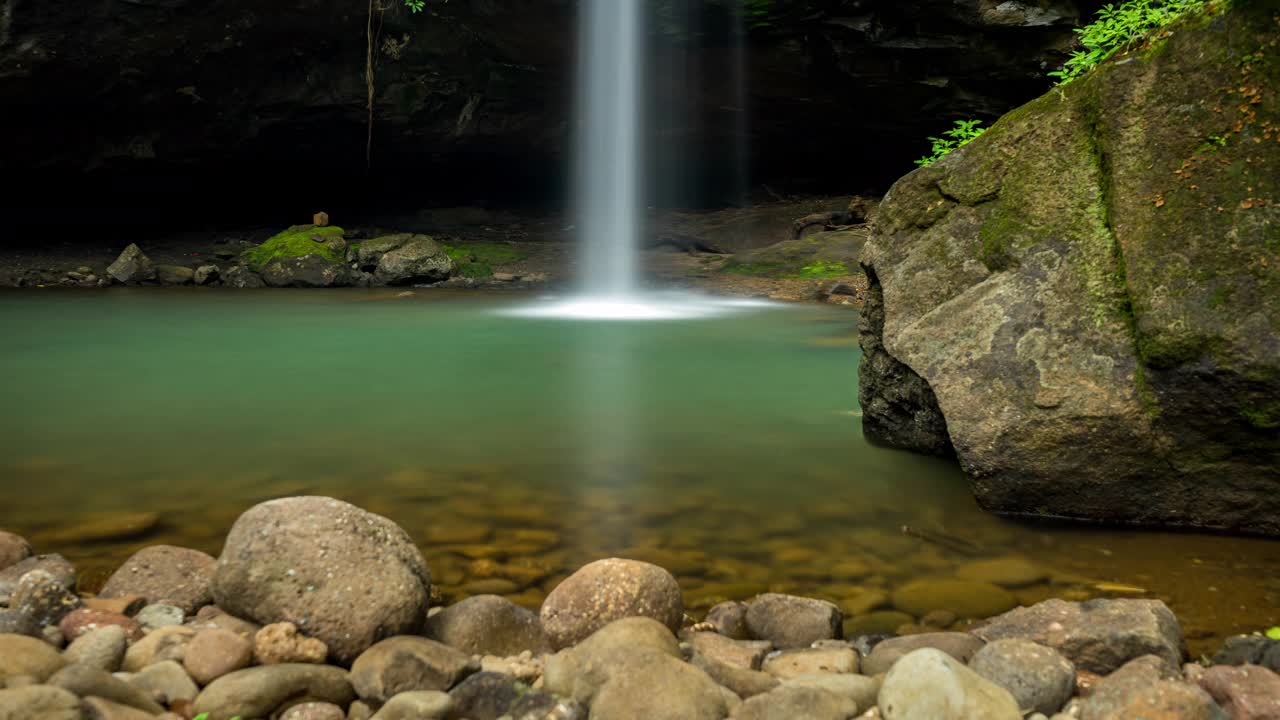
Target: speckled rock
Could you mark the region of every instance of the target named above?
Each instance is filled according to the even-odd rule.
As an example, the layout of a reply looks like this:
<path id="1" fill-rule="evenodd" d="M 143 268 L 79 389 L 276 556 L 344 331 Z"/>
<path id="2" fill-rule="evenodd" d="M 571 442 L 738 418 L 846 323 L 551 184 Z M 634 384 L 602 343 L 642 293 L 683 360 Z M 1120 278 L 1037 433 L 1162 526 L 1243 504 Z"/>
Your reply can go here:
<path id="1" fill-rule="evenodd" d="M 59 654 L 57 650 L 44 641 L 21 635 L 0 634 L 0 682 L 12 676 L 31 676 L 42 682 L 66 664 L 66 660 Z"/>
<path id="2" fill-rule="evenodd" d="M 769 692 L 780 685 L 779 679 L 771 674 L 723 662 L 714 658 L 695 652 L 689 661 L 693 666 L 703 671 L 717 683 L 730 690 L 743 699 Z"/>
<path id="3" fill-rule="evenodd" d="M 214 628 L 198 631 L 187 645 L 182 663 L 184 668 L 197 683 L 205 685 L 222 676 L 249 666 L 253 658 L 253 645 L 241 636 L 228 630 Z"/>
<path id="4" fill-rule="evenodd" d="M 730 638 L 740 640 L 745 640 L 750 638 L 746 623 L 747 603 L 736 601 L 725 601 L 717 604 L 709 609 L 704 621 L 710 623 L 717 633 Z"/>
<path id="5" fill-rule="evenodd" d="M 154 663 L 170 660 L 181 662 L 184 658 L 187 646 L 197 631 L 192 628 L 181 626 L 171 626 L 154 631 L 130 646 L 126 652 L 122 669 L 129 672 L 138 672 L 143 668 Z"/>
<path id="6" fill-rule="evenodd" d="M 501 597 L 490 595 L 480 595 L 465 599 L 444 609 L 428 619 L 425 632 L 426 636 L 472 655 L 512 656 L 527 651 L 537 654 L 549 652 L 551 648 L 542 628 L 538 615 Z"/>
<path id="7" fill-rule="evenodd" d="M 152 714 L 163 712 L 163 708 L 146 693 L 105 671 L 84 664 L 72 664 L 61 669 L 47 680 L 48 685 L 62 688 L 82 697 L 99 697 Z"/>
<path id="8" fill-rule="evenodd" d="M 448 692 L 453 704 L 452 715 L 470 720 L 499 720 L 504 717 L 523 717 L 528 711 L 549 711 L 558 703 L 553 695 L 535 690 L 509 676 L 499 673 L 481 672 L 470 676 Z"/>
<path id="9" fill-rule="evenodd" d="M 759 670 L 766 654 L 772 650 L 772 644 L 767 641 L 753 641 L 733 640 L 717 633 L 707 632 L 690 633 L 686 640 L 694 653 L 713 658 L 727 664 L 752 670 Z"/>
<path id="10" fill-rule="evenodd" d="M 155 720 L 158 716 L 152 713 L 144 711 L 97 696 L 91 696 L 83 699 L 82 706 L 87 720 Z"/>
<path id="11" fill-rule="evenodd" d="M 1071 698 L 1076 686 L 1076 672 L 1073 664 L 1053 649 L 1027 640 L 1007 639 L 993 642 L 979 649 L 969 661 L 969 667 L 983 677 L 1009 691 L 1022 709 L 1029 709 L 1048 715 L 1056 713 Z"/>
<path id="12" fill-rule="evenodd" d="M 264 627 L 254 635 L 253 646 L 253 654 L 256 662 L 263 665 L 286 663 L 323 663 L 328 653 L 327 646 L 319 640 L 302 635 L 293 623 L 275 623 Z"/>
<path id="13" fill-rule="evenodd" d="M 196 617 L 188 622 L 187 626 L 197 630 L 216 628 L 228 630 L 250 640 L 262 629 L 261 625 L 232 615 L 213 605 L 202 607 L 197 613 Z"/>
<path id="14" fill-rule="evenodd" d="M 189 615 L 195 613 L 199 608 L 212 602 L 211 582 L 215 563 L 214 557 L 195 550 L 165 545 L 157 545 L 142 549 L 129 558 L 108 580 L 99 595 L 108 598 L 130 595 L 142 595 L 150 603 L 176 606 Z"/>
<path id="15" fill-rule="evenodd" d="M 127 682 L 134 687 L 145 692 L 167 704 L 180 701 L 191 702 L 198 696 L 199 688 L 185 670 L 178 662 L 170 660 L 149 665 L 131 676 Z"/>
<path id="16" fill-rule="evenodd" d="M 57 554 L 47 554 L 28 557 L 0 571 L 0 599 L 7 599 L 11 597 L 18 582 L 25 574 L 34 570 L 42 570 L 51 574 L 62 585 L 69 590 L 74 590 L 76 583 L 76 570 L 65 558 Z"/>
<path id="17" fill-rule="evenodd" d="M 1138 718 L 1158 718 L 1162 720 L 1227 720 L 1227 716 L 1207 692 L 1199 687 L 1183 681 L 1178 670 L 1159 657 L 1150 655 L 1132 660 L 1095 684 L 1092 692 L 1081 701 L 1082 717 L 1088 720 L 1134 720 Z"/>
<path id="18" fill-rule="evenodd" d="M 58 626 L 67 640 L 72 641 L 87 633 L 100 628 L 110 626 L 119 626 L 124 630 L 129 641 L 134 642 L 141 639 L 144 633 L 141 626 L 136 620 L 116 613 L 80 608 L 66 615 L 60 622 Z"/>
<path id="19" fill-rule="evenodd" d="M 1003 588 L 988 582 L 942 578 L 934 579 L 925 578 L 909 582 L 893 591 L 890 597 L 895 608 L 918 617 L 937 610 L 951 611 L 963 618 L 982 619 L 1008 611 L 1016 606 L 1017 602 L 1013 595 Z"/>
<path id="20" fill-rule="evenodd" d="M 921 648 L 932 648 L 941 650 L 962 663 L 967 663 L 974 654 L 984 645 L 984 641 L 967 633 L 945 632 L 943 633 L 924 633 L 887 639 L 877 643 L 868 656 L 863 659 L 862 672 L 869 675 L 885 673 L 903 656 Z"/>
<path id="21" fill-rule="evenodd" d="M 292 622 L 308 635 L 323 641 L 336 661 L 348 664 L 371 645 L 388 636 L 420 631 L 430 601 L 430 575 L 424 559 L 406 533 L 392 521 L 337 500 L 319 497 L 294 497 L 264 502 L 247 511 L 234 523 L 214 572 L 213 593 L 218 606 L 233 614 L 262 623 Z"/>
<path id="22" fill-rule="evenodd" d="M 25 538 L 10 532 L 0 531 L 0 572 L 31 556 L 32 552 L 31 546 Z"/>
<path id="23" fill-rule="evenodd" d="M 553 648 L 562 648 L 574 645 L 615 620 L 630 617 L 647 617 L 657 620 L 673 632 L 678 629 L 683 617 L 683 598 L 675 578 L 663 568 L 640 561 L 611 558 L 587 564 L 561 583 L 546 597 L 540 612 L 541 624 Z"/>
<path id="24" fill-rule="evenodd" d="M 107 672 L 115 672 L 121 669 L 128 646 L 127 632 L 121 627 L 113 625 L 100 628 L 85 634 L 76 639 L 65 649 L 63 656 L 69 663 L 79 663 L 98 668 Z"/>
<path id="25" fill-rule="evenodd" d="M 885 677 L 878 699 L 878 707 L 884 720 L 1007 720 L 1022 720 L 1023 715 L 1013 697 L 1004 689 L 986 680 L 946 653 L 932 648 L 925 648 L 911 652 L 898 661 Z"/>
<path id="26" fill-rule="evenodd" d="M 781 679 L 816 673 L 856 673 L 859 669 L 859 658 L 857 653 L 849 648 L 799 648 L 772 654 L 763 661 L 762 670 Z"/>
<path id="27" fill-rule="evenodd" d="M 1225 711 L 1234 720 L 1280 720 L 1280 676 L 1267 668 L 1255 665 L 1245 665 L 1240 667 L 1216 666 L 1205 670 L 1198 683 Z"/>
<path id="28" fill-rule="evenodd" d="M 438 691 L 417 691 L 397 694 L 372 716 L 372 720 L 441 720 L 448 717 L 453 707 L 452 700 L 448 694 Z"/>
<path id="29" fill-rule="evenodd" d="M 79 597 L 48 571 L 38 569 L 27 573 L 20 579 L 14 588 L 10 600 L 10 607 L 34 620 L 39 626 L 56 625 L 71 612 L 81 607 L 82 603 Z"/>
<path id="30" fill-rule="evenodd" d="M 425 690 L 445 691 L 479 669 L 478 664 L 469 655 L 441 643 L 421 637 L 399 636 L 380 641 L 360 655 L 352 666 L 351 682 L 361 700 L 384 703 L 398 693 Z"/>
<path id="31" fill-rule="evenodd" d="M 243 669 L 218 678 L 201 692 L 193 706 L 195 714 L 210 712 L 209 720 L 229 720 L 233 717 L 250 718 L 268 717 L 285 702 L 293 698 L 306 697 L 315 702 L 326 702 L 345 707 L 355 698 L 346 670 L 337 667 L 306 664 L 282 664 Z"/>
<path id="32" fill-rule="evenodd" d="M 63 689 L 41 685 L 33 685 L 19 688 L 0 689 L 0 720 L 83 720 L 80 698 Z"/>
<path id="33" fill-rule="evenodd" d="M 806 647 L 817 641 L 842 637 L 843 613 L 834 603 L 821 600 L 767 592 L 748 601 L 745 622 L 750 636 L 759 640 L 768 640 L 781 649 Z"/>
<path id="34" fill-rule="evenodd" d="M 1017 608 L 973 630 L 974 634 L 989 641 L 1010 638 L 1027 639 L 1056 649 L 1079 669 L 1100 674 L 1108 674 L 1132 659 L 1149 654 L 1157 655 L 1174 667 L 1179 667 L 1185 652 L 1185 643 L 1176 617 L 1163 602 L 1156 600 L 1092 600 L 1080 603 L 1051 599 L 1028 608 Z"/>

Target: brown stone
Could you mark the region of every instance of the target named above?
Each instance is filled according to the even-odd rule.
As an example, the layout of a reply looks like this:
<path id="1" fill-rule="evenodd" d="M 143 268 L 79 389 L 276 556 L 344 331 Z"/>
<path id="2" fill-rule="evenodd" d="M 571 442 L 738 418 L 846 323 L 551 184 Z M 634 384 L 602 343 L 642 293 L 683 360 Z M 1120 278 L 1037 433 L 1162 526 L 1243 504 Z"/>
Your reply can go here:
<path id="1" fill-rule="evenodd" d="M 147 600 L 144 596 L 132 595 L 107 598 L 100 597 L 86 598 L 82 602 L 86 608 L 132 617 L 147 604 Z"/>
<path id="2" fill-rule="evenodd" d="M 205 553 L 190 549 L 165 545 L 157 545 L 142 549 L 129 558 L 108 580 L 98 596 L 105 598 L 140 596 L 146 598 L 148 604 L 166 604 L 181 608 L 189 616 L 201 607 L 212 602 L 211 582 L 215 559 Z"/>
<path id="3" fill-rule="evenodd" d="M 264 627 L 255 634 L 253 644 L 253 652 L 256 662 L 262 665 L 286 663 L 323 663 L 328 653 L 327 647 L 322 641 L 302 635 L 293 623 L 275 623 Z"/>
<path id="4" fill-rule="evenodd" d="M 329 213 L 323 212 L 318 212 L 313 215 L 313 224 L 318 227 L 328 226 L 330 221 Z"/>
<path id="5" fill-rule="evenodd" d="M 127 672 L 137 672 L 152 664 L 171 660 L 180 662 L 185 655 L 187 646 L 197 631 L 193 628 L 181 626 L 169 626 L 155 630 L 129 647 L 125 655 L 122 669 Z"/>
<path id="6" fill-rule="evenodd" d="M 215 628 L 198 631 L 188 644 L 182 663 L 185 669 L 196 682 L 203 686 L 222 676 L 249 666 L 253 658 L 253 645 L 241 636 L 228 630 Z"/>
<path id="7" fill-rule="evenodd" d="M 117 625 L 124 629 L 130 644 L 143 638 L 143 630 L 140 624 L 131 618 L 121 614 L 85 608 L 81 608 L 70 613 L 62 619 L 58 626 L 67 641 L 72 641 L 93 630 L 110 625 Z"/>
<path id="8" fill-rule="evenodd" d="M 1199 685 L 1217 701 L 1233 720 L 1280 720 L 1280 676 L 1266 667 L 1248 664 L 1241 666 L 1215 666 L 1207 669 L 1199 679 Z"/>
<path id="9" fill-rule="evenodd" d="M 683 599 L 675 578 L 661 567 L 640 561 L 612 558 L 587 564 L 561 583 L 546 597 L 540 612 L 542 625 L 554 649 L 574 645 L 615 620 L 630 617 L 647 617 L 657 620 L 673 632 L 678 629 L 683 617 Z"/>
<path id="10" fill-rule="evenodd" d="M 12 533 L 0 531 L 0 570 L 3 570 L 31 556 L 32 552 L 30 544 L 22 537 Z"/>

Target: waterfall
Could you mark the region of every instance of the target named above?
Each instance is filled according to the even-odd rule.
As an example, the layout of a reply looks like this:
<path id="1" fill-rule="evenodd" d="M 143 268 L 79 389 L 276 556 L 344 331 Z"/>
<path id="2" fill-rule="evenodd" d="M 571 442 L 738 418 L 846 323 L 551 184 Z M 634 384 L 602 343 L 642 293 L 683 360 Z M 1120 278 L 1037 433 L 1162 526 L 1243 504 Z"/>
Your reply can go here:
<path id="1" fill-rule="evenodd" d="M 638 235 L 643 222 L 641 194 L 641 125 L 644 110 L 641 101 L 645 57 L 642 50 L 644 34 L 640 0 L 584 0 L 580 29 L 580 54 L 578 178 L 578 239 L 583 255 L 581 287 L 586 296 L 617 301 L 633 296 L 638 289 L 637 270 Z"/>

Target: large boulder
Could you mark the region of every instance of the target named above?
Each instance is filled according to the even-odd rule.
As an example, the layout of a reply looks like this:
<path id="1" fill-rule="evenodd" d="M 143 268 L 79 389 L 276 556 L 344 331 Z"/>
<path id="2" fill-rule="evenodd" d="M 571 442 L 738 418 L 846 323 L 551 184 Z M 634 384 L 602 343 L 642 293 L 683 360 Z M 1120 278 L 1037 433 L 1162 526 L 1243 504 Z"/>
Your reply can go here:
<path id="1" fill-rule="evenodd" d="M 378 283 L 389 285 L 404 285 L 444 281 L 454 272 L 454 263 L 445 250 L 428 235 L 398 234 L 373 239 L 362 243 L 357 252 L 357 265 L 373 273 Z"/>
<path id="2" fill-rule="evenodd" d="M 886 196 L 862 259 L 872 287 L 862 329 L 861 393 L 866 434 L 891 445 L 957 455 L 982 506 L 1003 513 L 1280 533 L 1280 292 L 1276 291 L 1280 221 L 1280 148 L 1266 119 L 1280 115 L 1280 66 L 1252 54 L 1275 37 L 1274 8 L 1268 3 L 1238 3 L 1048 94 L 1007 115 L 976 141 L 899 181 Z"/>
<path id="3" fill-rule="evenodd" d="M 125 248 L 114 262 L 107 267 L 107 275 L 114 281 L 127 284 L 154 281 L 157 277 L 157 272 L 153 263 L 136 244 L 130 244 Z"/>
<path id="4" fill-rule="evenodd" d="M 589 563 L 564 580 L 547 596 L 540 610 L 541 624 L 551 645 L 557 649 L 570 646 L 586 638 L 615 620 L 635 616 L 656 619 L 674 633 L 683 618 L 683 599 L 677 582 L 669 572 L 655 565 L 635 560 L 610 558 Z"/>
<path id="5" fill-rule="evenodd" d="M 325 643 L 334 659 L 346 665 L 379 639 L 420 631 L 429 604 L 430 574 L 424 559 L 406 533 L 392 521 L 335 499 L 320 497 L 294 497 L 264 502 L 241 514 L 230 531 L 214 573 L 212 592 L 218 606 L 234 615 L 262 623 L 292 622 L 304 633 Z"/>
<path id="6" fill-rule="evenodd" d="M 269 238 L 260 245 L 244 251 L 240 257 L 247 267 L 259 273 L 267 286 L 276 287 L 332 287 L 350 284 L 350 276 L 345 261 L 348 246 L 342 228 L 334 226 L 297 225 L 289 228 Z"/>

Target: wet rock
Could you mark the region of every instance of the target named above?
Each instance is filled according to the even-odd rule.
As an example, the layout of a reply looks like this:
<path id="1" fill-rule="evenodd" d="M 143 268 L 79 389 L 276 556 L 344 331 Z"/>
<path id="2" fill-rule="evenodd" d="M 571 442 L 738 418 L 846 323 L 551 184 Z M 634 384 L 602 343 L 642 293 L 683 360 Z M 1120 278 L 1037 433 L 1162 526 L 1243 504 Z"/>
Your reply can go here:
<path id="1" fill-rule="evenodd" d="M 718 634 L 709 632 L 690 633 L 687 640 L 693 652 L 730 665 L 751 670 L 759 670 L 766 654 L 772 650 L 772 644 L 767 641 L 744 641 L 734 640 Z"/>
<path id="2" fill-rule="evenodd" d="M 108 277 L 117 282 L 127 284 L 151 281 L 156 280 L 156 270 L 150 259 L 146 256 L 136 244 L 130 244 L 121 253 L 116 260 L 107 267 L 106 273 Z"/>
<path id="3" fill-rule="evenodd" d="M 346 671 L 332 666 L 301 664 L 283 664 L 243 669 L 218 678 L 200 693 L 191 709 L 197 714 L 209 712 L 209 720 L 229 720 L 233 717 L 250 718 L 267 717 L 285 702 L 293 698 L 306 697 L 315 702 L 327 702 L 344 707 L 350 704 L 355 697 Z"/>
<path id="4" fill-rule="evenodd" d="M 590 707 L 592 718 L 663 718 L 697 720 L 704 718 L 722 719 L 738 702 L 738 698 L 701 670 L 683 661 L 675 638 L 663 624 L 647 617 L 629 617 L 611 623 L 577 645 L 548 659 L 543 678 L 544 689 Z M 654 687 L 664 688 L 662 693 L 653 692 Z"/>
<path id="5" fill-rule="evenodd" d="M 141 609 L 134 617 L 143 627 L 146 632 L 169 626 L 182 625 L 185 619 L 184 611 L 180 608 L 171 605 L 161 604 L 150 604 Z"/>
<path id="6" fill-rule="evenodd" d="M 137 672 L 154 663 L 171 660 L 181 662 L 185 655 L 187 646 L 196 633 L 195 629 L 183 626 L 171 626 L 154 631 L 130 646 L 126 652 L 122 668 L 126 672 Z"/>
<path id="7" fill-rule="evenodd" d="M 771 691 L 746 700 L 732 715 L 733 720 L 794 720 L 798 718 L 809 720 L 845 720 L 852 718 L 860 712 L 858 704 L 847 696 L 839 695 L 817 687 L 784 685 Z"/>
<path id="8" fill-rule="evenodd" d="M 768 692 L 779 686 L 780 682 L 777 677 L 767 673 L 727 663 L 695 652 L 690 661 L 693 666 L 703 671 L 717 683 L 727 688 L 743 699 Z"/>
<path id="9" fill-rule="evenodd" d="M 213 593 L 218 606 L 234 614 L 262 623 L 293 622 L 305 633 L 324 642 L 335 660 L 348 664 L 371 645 L 388 636 L 420 631 L 429 604 L 430 574 L 422 556 L 405 532 L 392 521 L 341 501 L 318 497 L 294 497 L 264 502 L 245 512 L 233 525 L 214 573 Z"/>
<path id="10" fill-rule="evenodd" d="M 0 634 L 0 682 L 14 676 L 30 676 L 41 682 L 63 667 L 66 663 L 56 649 L 43 641 L 22 635 Z"/>
<path id="11" fill-rule="evenodd" d="M 16 563 L 5 569 L 0 571 L 0 599 L 9 599 L 21 578 L 28 573 L 35 570 L 41 570 L 49 573 L 64 587 L 69 590 L 74 590 L 76 583 L 76 569 L 64 558 L 56 553 L 29 557 Z"/>
<path id="12" fill-rule="evenodd" d="M 714 627 L 716 632 L 724 636 L 739 640 L 747 640 L 750 636 L 746 624 L 747 603 L 735 601 L 726 601 L 717 604 L 709 609 L 704 621 Z"/>
<path id="13" fill-rule="evenodd" d="M 72 641 L 87 633 L 100 628 L 114 625 L 122 628 L 130 642 L 134 642 L 143 638 L 143 631 L 141 626 L 136 620 L 119 614 L 85 608 L 80 608 L 66 615 L 60 622 L 58 626 L 67 640 Z"/>
<path id="14" fill-rule="evenodd" d="M 128 681 L 130 685 L 169 705 L 179 701 L 193 702 L 200 691 L 197 685 L 178 662 L 170 660 L 153 664 L 132 675 Z"/>
<path id="15" fill-rule="evenodd" d="M 421 637 L 399 636 L 380 641 L 360 655 L 352 665 L 351 680 L 356 692 L 362 700 L 382 703 L 399 693 L 426 690 L 446 691 L 467 676 L 478 670 L 478 666 L 467 654 L 438 642 Z"/>
<path id="16" fill-rule="evenodd" d="M 332 261 L 320 255 L 307 255 L 299 257 L 283 257 L 272 260 L 262 267 L 260 273 L 262 281 L 269 287 L 318 288 L 343 287 L 351 284 L 349 269 L 344 264 Z"/>
<path id="17" fill-rule="evenodd" d="M 940 650 L 925 648 L 911 652 L 898 661 L 885 677 L 878 700 L 881 716 L 886 720 L 970 720 L 976 718 L 987 720 L 1021 720 L 1022 715 L 1015 700 L 1006 690 L 984 679 L 955 659 Z"/>
<path id="18" fill-rule="evenodd" d="M 787 679 L 781 684 L 785 687 L 803 687 L 820 689 L 850 699 L 858 708 L 859 714 L 875 706 L 881 686 L 879 679 L 861 675 L 820 673 L 818 674 L 802 675 Z"/>
<path id="19" fill-rule="evenodd" d="M 309 702 L 293 706 L 280 716 L 280 720 L 346 720 L 346 714 L 342 708 L 331 703 Z"/>
<path id="20" fill-rule="evenodd" d="M 56 625 L 71 612 L 81 607 L 82 603 L 79 597 L 71 591 L 54 575 L 44 570 L 37 569 L 27 573 L 19 580 L 10 599 L 10 608 L 25 615 L 41 626 Z"/>
<path id="21" fill-rule="evenodd" d="M 989 641 L 1011 638 L 1026 639 L 1054 648 L 1081 670 L 1103 674 L 1112 672 L 1131 659 L 1149 654 L 1157 655 L 1174 667 L 1180 666 L 1185 646 L 1178 621 L 1166 605 L 1158 600 L 1092 600 L 1080 603 L 1051 599 L 1028 608 L 1019 608 L 998 617 L 971 632 Z"/>
<path id="22" fill-rule="evenodd" d="M 1260 634 L 1228 637 L 1222 648 L 1211 658 L 1214 665 L 1232 665 L 1253 664 L 1263 666 L 1280 673 L 1280 640 L 1273 640 Z"/>
<path id="23" fill-rule="evenodd" d="M 962 663 L 967 663 L 974 654 L 984 645 L 984 641 L 966 633 L 922 633 L 920 634 L 887 639 L 876 644 L 869 655 L 863 659 L 862 670 L 865 674 L 874 675 L 887 672 L 902 657 L 918 649 L 929 648 L 940 650 Z"/>
<path id="24" fill-rule="evenodd" d="M 868 635 L 880 635 L 893 634 L 897 628 L 913 623 L 915 619 L 912 615 L 894 610 L 885 610 L 881 611 L 874 611 L 867 614 L 846 620 L 843 625 L 843 631 L 846 637 L 856 637 Z"/>
<path id="25" fill-rule="evenodd" d="M 0 720 L 83 720 L 80 698 L 63 689 L 41 685 L 34 685 L 26 687 L 6 689 L 0 689 Z"/>
<path id="26" fill-rule="evenodd" d="M 253 645 L 243 637 L 228 630 L 216 629 L 199 630 L 187 645 L 182 662 L 185 669 L 196 682 L 203 686 L 222 676 L 249 666 L 253 658 Z"/>
<path id="27" fill-rule="evenodd" d="M 454 272 L 454 263 L 441 246 L 428 236 L 419 235 L 405 237 L 394 249 L 386 251 L 379 257 L 374 274 L 377 281 L 389 285 L 406 285 L 420 283 L 430 283 L 446 280 Z M 366 252 L 362 244 L 361 251 L 362 256 Z"/>
<path id="28" fill-rule="evenodd" d="M 538 615 L 501 597 L 490 595 L 480 595 L 468 598 L 446 608 L 428 619 L 425 632 L 426 636 L 472 655 L 513 656 L 525 651 L 541 654 L 550 651 L 550 645 L 543 631 Z"/>
<path id="29" fill-rule="evenodd" d="M 964 564 L 957 568 L 956 576 L 962 579 L 989 583 L 1008 588 L 1017 588 L 1032 585 L 1047 579 L 1049 575 L 1045 569 L 1021 556 L 1009 556 L 995 559 L 976 561 Z"/>
<path id="30" fill-rule="evenodd" d="M 100 596 L 83 599 L 83 606 L 93 610 L 99 610 L 132 617 L 147 604 L 146 598 L 136 595 L 127 595 L 115 598 L 104 598 Z"/>
<path id="31" fill-rule="evenodd" d="M 329 650 L 323 642 L 300 634 L 296 626 L 291 623 L 275 623 L 264 627 L 255 634 L 253 644 L 253 654 L 257 662 L 264 665 L 286 663 L 324 663 Z"/>
<path id="32" fill-rule="evenodd" d="M 1162 658 L 1150 655 L 1132 660 L 1095 684 L 1090 694 L 1083 698 L 1081 705 L 1082 717 L 1092 720 L 1129 720 L 1146 717 L 1174 720 L 1226 720 L 1226 716 L 1209 695 L 1201 688 L 1183 681 L 1179 672 Z"/>
<path id="33" fill-rule="evenodd" d="M 47 684 L 67 690 L 81 697 L 99 697 L 152 714 L 156 714 L 165 711 L 160 705 L 150 698 L 148 694 L 117 678 L 103 670 L 82 664 L 72 664 L 61 669 L 48 679 Z"/>
<path id="34" fill-rule="evenodd" d="M 985 618 L 1005 612 L 1017 605 L 1016 598 L 1006 590 L 994 584 L 967 580 L 945 579 L 920 579 L 908 583 L 894 590 L 891 597 L 894 608 L 918 617 L 935 610 L 949 610 L 964 618 Z"/>
<path id="35" fill-rule="evenodd" d="M 1074 665 L 1053 649 L 1027 640 L 1009 639 L 993 642 L 979 649 L 969 662 L 969 667 L 983 677 L 1009 691 L 1022 709 L 1029 709 L 1048 715 L 1055 713 L 1070 699 L 1076 687 L 1076 674 Z"/>
<path id="36" fill-rule="evenodd" d="M 196 268 L 193 274 L 193 283 L 198 286 L 212 285 L 220 279 L 220 272 L 218 266 L 214 265 L 201 265 Z"/>
<path id="37" fill-rule="evenodd" d="M 266 284 L 260 275 L 246 267 L 237 265 L 230 268 L 223 275 L 223 283 L 228 287 L 242 289 L 254 289 L 265 288 Z"/>
<path id="38" fill-rule="evenodd" d="M 448 692 L 453 704 L 452 716 L 465 717 L 469 720 L 498 720 L 504 717 L 521 717 L 530 713 L 546 713 L 554 708 L 558 701 L 554 696 L 534 690 L 506 675 L 495 673 L 481 672 L 467 678 Z"/>
<path id="39" fill-rule="evenodd" d="M 123 627 L 112 625 L 89 632 L 74 640 L 62 654 L 69 663 L 79 663 L 100 669 L 107 672 L 115 672 L 120 670 L 128 647 L 128 637 Z"/>
<path id="40" fill-rule="evenodd" d="M 817 673 L 856 673 L 859 669 L 859 658 L 854 650 L 847 648 L 806 648 L 782 651 L 771 655 L 763 661 L 762 671 L 782 679 Z"/>
<path id="41" fill-rule="evenodd" d="M 26 539 L 18 535 L 0 530 L 0 572 L 31 556 L 32 550 Z"/>
<path id="42" fill-rule="evenodd" d="M 745 618 L 746 626 L 751 637 L 761 640 L 768 640 L 780 649 L 806 647 L 819 640 L 837 638 L 841 636 L 843 617 L 841 610 L 834 604 L 826 601 L 773 593 L 766 593 L 749 600 Z"/>
<path id="43" fill-rule="evenodd" d="M 163 284 L 170 285 L 183 285 L 192 284 L 194 277 L 194 270 L 184 266 L 159 264 L 155 266 L 156 276 L 157 280 Z"/>
<path id="44" fill-rule="evenodd" d="M 149 603 L 171 605 L 179 608 L 186 614 L 193 614 L 201 607 L 212 602 L 211 582 L 216 559 L 204 553 L 190 549 L 165 545 L 157 545 L 142 549 L 129 558 L 108 580 L 99 595 L 105 598 L 116 598 L 133 595 L 144 596 Z"/>
<path id="45" fill-rule="evenodd" d="M 1219 666 L 1208 668 L 1198 680 L 1198 684 L 1222 707 L 1232 720 L 1280 720 L 1280 675 L 1267 668 L 1255 665 L 1244 665 L 1239 667 Z"/>
<path id="46" fill-rule="evenodd" d="M 448 694 L 438 691 L 417 691 L 401 693 L 393 697 L 376 713 L 372 716 L 372 720 L 441 720 L 448 717 L 453 707 L 452 700 Z"/>
<path id="47" fill-rule="evenodd" d="M 683 617 L 683 599 L 678 585 L 669 572 L 657 566 L 638 561 L 611 558 L 588 564 L 560 583 L 546 598 L 540 612 L 541 624 L 553 648 L 563 648 L 577 643 L 613 621 L 628 617 L 647 617 L 655 619 L 673 632 L 678 628 Z"/>

